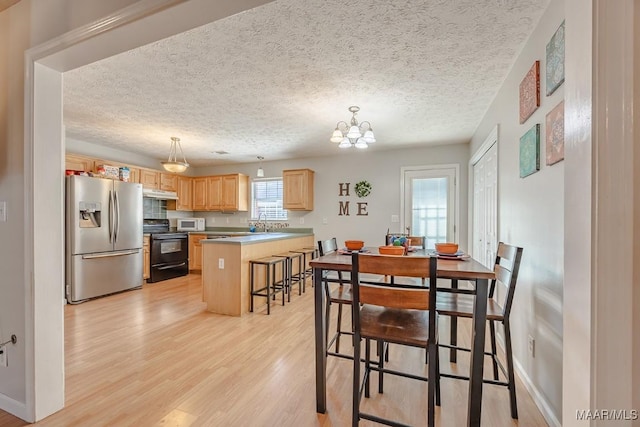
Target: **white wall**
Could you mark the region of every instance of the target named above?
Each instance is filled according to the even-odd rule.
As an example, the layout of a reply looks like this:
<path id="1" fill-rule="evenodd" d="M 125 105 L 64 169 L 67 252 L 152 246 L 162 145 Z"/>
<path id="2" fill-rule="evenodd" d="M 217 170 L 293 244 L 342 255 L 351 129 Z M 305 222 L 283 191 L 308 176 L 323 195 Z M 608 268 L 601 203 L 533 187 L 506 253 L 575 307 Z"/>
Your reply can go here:
<path id="1" fill-rule="evenodd" d="M 564 161 L 550 166 L 545 165 L 545 115 L 564 98 L 564 84 L 550 96 L 546 96 L 545 75 L 545 46 L 564 19 L 564 1 L 553 0 L 517 59 L 472 139 L 471 154 L 479 148 L 496 124 L 499 125 L 499 153 L 498 240 L 524 247 L 523 257 L 511 317 L 514 357 L 539 404 L 550 422 L 556 424 L 561 420 L 562 408 L 562 324 L 564 237 Z M 519 83 L 536 60 L 540 60 L 541 79 L 540 90 L 540 107 L 523 125 L 519 124 Z M 541 125 L 540 171 L 524 178 L 519 178 L 519 138 L 536 123 Z M 528 353 L 528 336 L 535 338 L 535 358 Z"/>
<path id="2" fill-rule="evenodd" d="M 387 228 L 392 232 L 401 232 L 400 223 L 391 223 L 391 215 L 400 215 L 400 194 L 401 166 L 456 164 L 460 165 L 460 212 L 458 240 L 463 249 L 467 249 L 467 167 L 469 156 L 467 143 L 388 151 L 366 151 L 351 149 L 347 151 L 336 148 L 336 156 L 299 159 L 290 161 L 262 162 L 266 177 L 281 176 L 284 169 L 308 168 L 315 171 L 315 191 L 314 210 L 310 212 L 289 212 L 289 227 L 312 227 L 317 240 L 336 237 L 339 242 L 349 239 L 364 240 L 366 245 L 383 245 Z M 246 226 L 250 213 L 225 214 L 197 212 L 193 215 L 207 217 L 207 226 Z M 244 173 L 253 178 L 259 165 L 253 163 L 234 166 L 226 166 L 197 169 L 196 175 L 208 175 L 230 173 Z M 370 196 L 360 199 L 354 194 L 353 188 L 356 182 L 367 179 L 372 185 L 372 192 Z M 350 201 L 350 216 L 339 216 L 339 200 Z M 351 182 L 350 189 L 351 197 L 339 197 L 339 183 Z M 356 216 L 356 202 L 367 202 L 368 216 Z M 326 217 L 327 224 L 322 223 Z"/>

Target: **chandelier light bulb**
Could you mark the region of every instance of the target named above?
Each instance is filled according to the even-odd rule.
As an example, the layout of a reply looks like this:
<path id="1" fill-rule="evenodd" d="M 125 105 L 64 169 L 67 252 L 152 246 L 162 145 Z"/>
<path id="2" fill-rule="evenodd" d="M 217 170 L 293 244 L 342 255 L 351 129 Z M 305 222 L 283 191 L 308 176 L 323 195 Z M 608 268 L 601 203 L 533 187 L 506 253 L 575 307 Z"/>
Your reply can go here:
<path id="1" fill-rule="evenodd" d="M 349 148 L 351 147 L 351 143 L 347 137 L 345 137 L 338 146 L 340 148 Z"/>

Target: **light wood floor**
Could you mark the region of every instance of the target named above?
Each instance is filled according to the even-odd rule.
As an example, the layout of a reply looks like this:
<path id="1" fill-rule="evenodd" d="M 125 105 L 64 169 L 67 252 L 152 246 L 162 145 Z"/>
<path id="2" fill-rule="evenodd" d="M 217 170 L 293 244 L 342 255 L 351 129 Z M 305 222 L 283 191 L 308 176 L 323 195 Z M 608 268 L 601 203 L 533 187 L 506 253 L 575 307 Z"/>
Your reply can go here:
<path id="1" fill-rule="evenodd" d="M 350 426 L 351 388 L 351 361 L 330 357 L 328 361 L 328 414 L 315 413 L 313 294 L 311 287 L 301 296 L 293 295 L 291 303 L 283 307 L 277 304 L 270 315 L 260 312 L 238 318 L 215 315 L 205 311 L 201 298 L 200 275 L 191 276 L 147 285 L 143 288 L 65 308 L 66 404 L 65 409 L 35 424 L 42 426 Z M 371 399 L 362 399 L 365 408 L 417 426 L 426 425 L 426 384 L 405 378 L 385 377 L 385 394 L 379 396 L 374 374 Z M 518 387 L 519 422 L 510 419 L 507 388 L 485 385 L 483 403 L 483 426 L 546 426 L 544 419 L 520 383 Z M 467 382 L 442 378 L 442 406 L 436 409 L 436 425 L 458 427 L 466 424 Z M 417 372 L 426 369 L 423 351 L 391 347 L 391 363 L 411 367 Z M 0 426 L 13 427 L 27 425 L 22 421 L 0 410 Z M 455 369 L 442 349 L 441 370 Z M 458 367 L 467 371 L 468 356 L 459 356 Z M 447 329 L 446 320 L 439 325 L 443 334 Z M 350 347 L 345 338 L 343 347 Z"/>

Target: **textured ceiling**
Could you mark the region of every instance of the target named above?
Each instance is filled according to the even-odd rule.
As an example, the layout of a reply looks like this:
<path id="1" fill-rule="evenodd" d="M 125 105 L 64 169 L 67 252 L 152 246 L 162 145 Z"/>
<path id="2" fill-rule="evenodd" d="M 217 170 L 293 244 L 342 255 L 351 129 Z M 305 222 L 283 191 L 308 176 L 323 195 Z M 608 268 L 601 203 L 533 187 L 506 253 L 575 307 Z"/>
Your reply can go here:
<path id="1" fill-rule="evenodd" d="M 378 141 L 368 149 L 384 150 L 415 145 L 464 142 L 470 139 L 525 42 L 538 21 L 549 0 L 361 0 L 345 2 L 341 0 L 280 0 L 88 65 L 64 74 L 64 121 L 67 137 L 166 159 L 171 135 L 180 137 L 187 161 L 195 166 L 254 161 L 259 154 L 269 160 L 328 155 L 340 150 L 328 141 L 337 121 L 350 120 L 349 105 L 360 105 L 359 120 L 371 122 Z"/>

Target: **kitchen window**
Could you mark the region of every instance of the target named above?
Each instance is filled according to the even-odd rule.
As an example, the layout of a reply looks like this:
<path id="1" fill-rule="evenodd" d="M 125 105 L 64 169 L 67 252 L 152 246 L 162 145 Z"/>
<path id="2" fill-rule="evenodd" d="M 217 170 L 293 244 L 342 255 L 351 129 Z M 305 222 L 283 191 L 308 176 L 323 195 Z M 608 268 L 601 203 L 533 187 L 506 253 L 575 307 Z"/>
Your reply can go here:
<path id="1" fill-rule="evenodd" d="M 253 220 L 264 219 L 266 214 L 266 220 L 274 220 L 283 221 L 288 219 L 288 214 L 287 210 L 283 209 L 283 180 L 280 176 L 276 178 L 272 178 L 256 179 L 252 181 L 251 202 L 251 217 Z"/>

